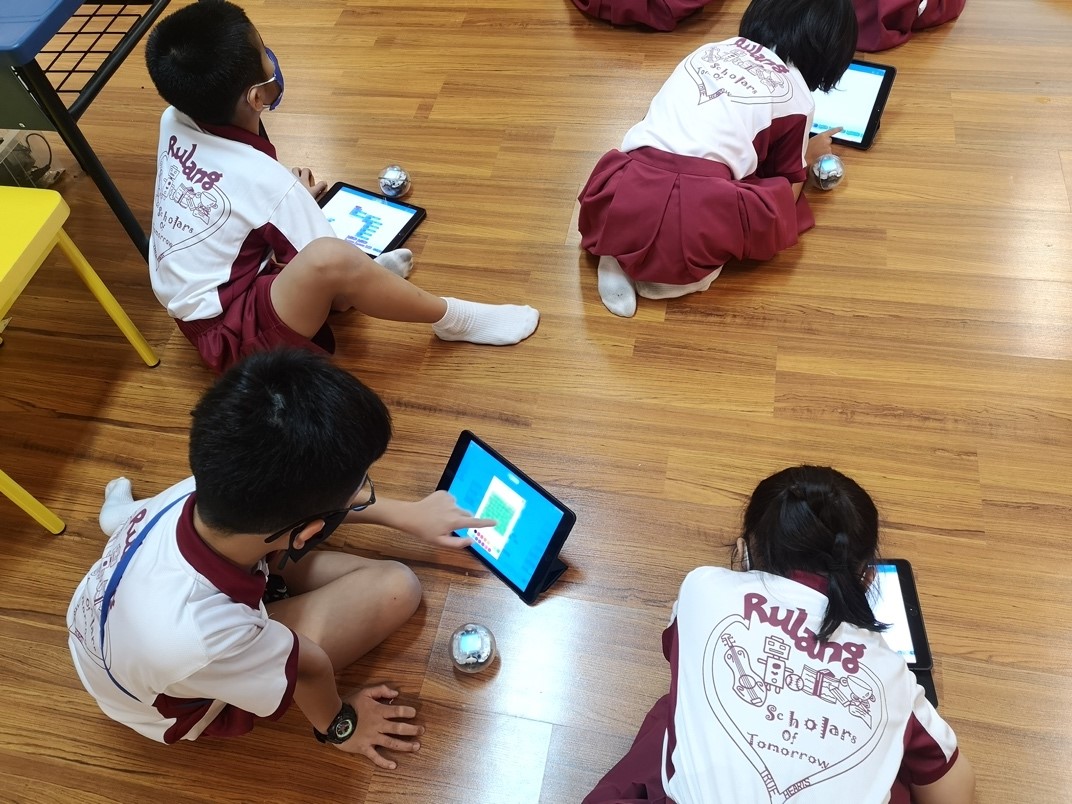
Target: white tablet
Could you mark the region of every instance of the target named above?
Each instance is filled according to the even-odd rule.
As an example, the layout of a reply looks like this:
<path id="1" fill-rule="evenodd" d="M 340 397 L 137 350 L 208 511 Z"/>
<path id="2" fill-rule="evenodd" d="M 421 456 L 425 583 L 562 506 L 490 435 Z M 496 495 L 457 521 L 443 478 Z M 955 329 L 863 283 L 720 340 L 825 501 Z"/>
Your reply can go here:
<path id="1" fill-rule="evenodd" d="M 831 128 L 842 127 L 843 131 L 833 137 L 836 142 L 863 150 L 871 147 L 878 130 L 882 114 L 896 74 L 896 69 L 890 66 L 854 60 L 837 85 L 828 92 L 814 92 L 815 110 L 811 134 L 819 134 Z"/>
<path id="2" fill-rule="evenodd" d="M 331 187 L 318 202 L 337 236 L 353 244 L 372 257 L 399 247 L 426 216 L 426 211 L 422 208 L 377 194 L 339 181 Z"/>

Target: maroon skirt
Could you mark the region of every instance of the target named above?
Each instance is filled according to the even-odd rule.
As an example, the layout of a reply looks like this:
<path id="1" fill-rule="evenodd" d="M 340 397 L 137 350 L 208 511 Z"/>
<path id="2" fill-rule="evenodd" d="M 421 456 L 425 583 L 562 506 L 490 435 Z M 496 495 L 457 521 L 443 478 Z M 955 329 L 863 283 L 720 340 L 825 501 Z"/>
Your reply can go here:
<path id="1" fill-rule="evenodd" d="M 799 234 L 814 226 L 814 218 L 803 194 L 795 201 L 790 183 L 783 177 L 734 179 L 728 166 L 710 160 L 676 155 L 648 147 L 629 152 L 610 151 L 599 160 L 580 195 L 579 227 L 582 247 L 594 255 L 615 257 L 627 275 L 636 281 L 683 285 L 697 282 L 730 260 L 766 260 L 796 243 Z"/>
<path id="2" fill-rule="evenodd" d="M 918 14 L 919 0 L 853 0 L 859 27 L 858 50 L 874 52 L 891 48 L 906 42 L 916 31 L 940 25 L 957 18 L 963 10 L 966 0 L 929 0 L 923 14 Z"/>
<path id="3" fill-rule="evenodd" d="M 712 0 L 572 0 L 575 6 L 586 14 L 617 25 L 641 25 L 660 31 L 669 31 L 674 29 L 680 20 L 692 14 L 708 4 Z"/>
<path id="4" fill-rule="evenodd" d="M 585 797 L 583 804 L 673 804 L 662 789 L 662 756 L 663 740 L 672 716 L 669 703 L 670 695 L 663 695 L 652 708 L 645 719 L 629 751 L 603 778 L 594 790 Z"/>

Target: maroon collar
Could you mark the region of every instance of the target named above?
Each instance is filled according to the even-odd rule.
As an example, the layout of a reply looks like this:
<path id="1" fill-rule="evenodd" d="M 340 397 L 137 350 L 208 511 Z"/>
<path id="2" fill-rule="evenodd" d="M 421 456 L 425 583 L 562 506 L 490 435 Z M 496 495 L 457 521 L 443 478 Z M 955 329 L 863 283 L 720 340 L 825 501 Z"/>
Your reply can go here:
<path id="1" fill-rule="evenodd" d="M 256 134 L 235 125 L 217 125 L 196 121 L 198 126 L 204 131 L 219 137 L 248 145 L 260 151 L 273 159 L 277 159 L 275 146 L 268 140 L 263 124 L 260 127 L 260 134 Z"/>
<path id="2" fill-rule="evenodd" d="M 246 572 L 212 550 L 202 539 L 195 529 L 193 517 L 196 497 L 195 493 L 190 495 L 183 507 L 176 529 L 177 543 L 181 554 L 190 565 L 214 586 L 233 600 L 255 609 L 259 607 L 266 585 L 266 576 L 259 571 Z"/>
<path id="3" fill-rule="evenodd" d="M 788 579 L 806 586 L 824 595 L 827 595 L 828 589 L 828 579 L 815 573 L 793 570 Z"/>

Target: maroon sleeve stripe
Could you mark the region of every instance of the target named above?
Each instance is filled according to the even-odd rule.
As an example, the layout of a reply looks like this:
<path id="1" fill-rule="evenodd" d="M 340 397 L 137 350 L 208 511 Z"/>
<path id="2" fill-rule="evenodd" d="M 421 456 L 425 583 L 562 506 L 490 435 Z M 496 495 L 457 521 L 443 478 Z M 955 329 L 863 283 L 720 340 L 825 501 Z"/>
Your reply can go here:
<path id="1" fill-rule="evenodd" d="M 916 785 L 927 785 L 941 779 L 955 762 L 960 749 L 955 749 L 952 755 L 947 759 L 944 751 L 913 714 L 905 731 L 904 744 L 904 757 L 902 761 L 902 773 L 909 783 Z"/>
<path id="2" fill-rule="evenodd" d="M 287 686 L 276 710 L 264 719 L 273 721 L 279 719 L 287 710 L 292 702 L 296 684 L 299 652 L 299 642 L 297 634 L 293 632 L 293 645 L 285 667 L 285 672 L 287 680 Z"/>

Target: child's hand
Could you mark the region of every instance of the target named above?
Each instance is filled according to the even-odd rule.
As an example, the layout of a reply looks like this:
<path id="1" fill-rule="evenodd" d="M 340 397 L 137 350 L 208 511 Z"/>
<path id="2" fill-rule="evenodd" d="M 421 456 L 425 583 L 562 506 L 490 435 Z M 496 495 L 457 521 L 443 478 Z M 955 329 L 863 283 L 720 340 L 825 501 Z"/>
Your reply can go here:
<path id="1" fill-rule="evenodd" d="M 315 199 L 319 199 L 329 187 L 325 181 L 316 182 L 311 171 L 307 168 L 292 168 L 292 172 L 306 188 Z"/>
<path id="2" fill-rule="evenodd" d="M 462 548 L 472 544 L 472 538 L 460 538 L 453 535 L 453 531 L 462 531 L 468 528 L 490 527 L 498 523 L 493 519 L 477 518 L 457 506 L 455 499 L 450 493 L 444 490 L 439 490 L 420 501 L 408 504 L 406 515 L 407 522 L 400 529 L 413 534 L 424 541 L 434 545 L 455 548 Z"/>
<path id="3" fill-rule="evenodd" d="M 382 756 L 378 749 L 383 748 L 394 751 L 415 752 L 420 748 L 419 742 L 401 737 L 416 737 L 424 733 L 424 726 L 398 721 L 412 719 L 417 715 L 414 707 L 393 705 L 381 703 L 381 699 L 393 700 L 400 693 L 384 684 L 376 686 L 363 688 L 347 697 L 346 701 L 353 706 L 357 714 L 357 728 L 351 738 L 335 746 L 345 752 L 365 755 L 377 766 L 387 769 L 396 769 L 396 763 Z"/>
<path id="4" fill-rule="evenodd" d="M 806 161 L 809 167 L 821 156 L 832 153 L 832 140 L 834 136 L 842 131 L 843 127 L 835 127 L 816 135 L 810 138 L 806 153 Z"/>

